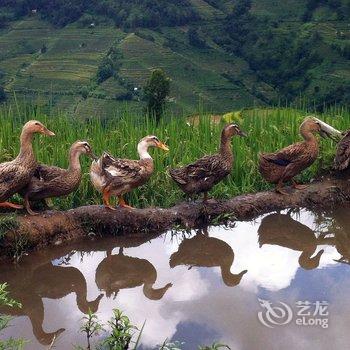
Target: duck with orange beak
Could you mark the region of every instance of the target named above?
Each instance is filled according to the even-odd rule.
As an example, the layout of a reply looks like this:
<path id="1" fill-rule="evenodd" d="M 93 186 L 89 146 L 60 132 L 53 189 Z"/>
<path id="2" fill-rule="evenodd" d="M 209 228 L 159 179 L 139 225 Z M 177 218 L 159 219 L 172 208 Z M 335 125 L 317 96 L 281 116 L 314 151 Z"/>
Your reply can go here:
<path id="1" fill-rule="evenodd" d="M 28 122 L 23 126 L 20 138 L 20 150 L 18 155 L 14 160 L 0 164 L 0 207 L 19 209 L 22 209 L 21 205 L 14 204 L 6 201 L 13 195 L 18 192 L 28 184 L 35 171 L 38 164 L 36 160 L 32 145 L 32 142 L 35 134 L 38 133 L 48 136 L 54 136 L 55 134 L 44 126 L 41 122 L 34 120 Z"/>
<path id="2" fill-rule="evenodd" d="M 126 203 L 123 197 L 125 194 L 146 183 L 154 171 L 154 165 L 153 160 L 148 151 L 149 147 L 155 147 L 167 151 L 170 149 L 154 135 L 143 137 L 138 144 L 137 148 L 140 159 L 138 160 L 134 160 L 115 158 L 106 152 L 104 152 L 100 158 L 92 162 L 90 173 L 91 180 L 95 188 L 103 194 L 103 204 L 108 208 L 114 210 L 116 209 L 110 204 L 110 196 L 117 196 L 120 208 L 121 207 L 134 209 Z"/>

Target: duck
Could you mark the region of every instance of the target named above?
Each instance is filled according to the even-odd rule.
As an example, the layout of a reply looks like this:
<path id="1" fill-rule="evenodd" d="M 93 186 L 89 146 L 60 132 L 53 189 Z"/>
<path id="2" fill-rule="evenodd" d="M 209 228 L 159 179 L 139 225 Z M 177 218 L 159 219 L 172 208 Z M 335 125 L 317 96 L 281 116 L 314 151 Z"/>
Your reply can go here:
<path id="1" fill-rule="evenodd" d="M 110 198 L 112 195 L 118 197 L 119 206 L 123 208 L 135 209 L 126 203 L 123 197 L 125 194 L 146 183 L 154 171 L 154 165 L 153 160 L 148 151 L 149 147 L 154 147 L 159 148 L 165 151 L 169 151 L 169 148 L 154 135 L 150 135 L 141 139 L 138 144 L 137 149 L 140 160 L 135 160 L 115 158 L 107 152 L 103 152 L 102 156 L 98 159 L 92 162 L 90 170 L 90 176 L 92 184 L 97 190 L 103 194 L 103 203 L 105 207 L 113 210 L 117 209 L 110 204 Z"/>
<path id="2" fill-rule="evenodd" d="M 234 252 L 231 246 L 222 240 L 214 237 L 210 237 L 206 228 L 202 230 L 199 230 L 195 236 L 191 238 L 185 238 L 180 244 L 177 251 L 172 254 L 169 261 L 169 264 L 171 268 L 182 265 L 189 266 L 189 268 L 196 267 L 206 267 L 210 268 L 215 267 L 219 267 L 221 272 L 221 277 L 226 286 L 232 287 L 236 286 L 240 283 L 242 278 L 247 272 L 247 270 L 243 270 L 237 274 L 232 273 L 231 270 L 234 260 Z"/>
<path id="3" fill-rule="evenodd" d="M 95 279 L 96 284 L 100 291 L 104 291 L 107 297 L 108 298 L 112 296 L 116 297 L 120 290 L 142 286 L 144 296 L 151 300 L 161 300 L 165 294 L 173 285 L 172 283 L 168 283 L 162 287 L 158 288 L 155 287 L 157 280 L 157 270 L 148 260 L 125 255 L 123 247 L 119 247 L 119 253 L 113 255 L 110 250 L 107 253 L 107 257 L 101 261 L 96 270 Z"/>
<path id="4" fill-rule="evenodd" d="M 0 207 L 18 209 L 22 209 L 23 205 L 18 205 L 7 201 L 10 197 L 24 188 L 28 184 L 36 169 L 38 164 L 33 150 L 32 143 L 34 135 L 38 133 L 48 136 L 54 136 L 55 134 L 44 126 L 42 123 L 36 120 L 31 120 L 24 125 L 20 136 L 20 151 L 16 158 L 11 161 L 5 162 L 0 164 Z"/>
<path id="5" fill-rule="evenodd" d="M 343 171 L 349 168 L 350 162 L 350 130 L 349 130 L 345 132 L 344 132 L 342 138 L 338 144 L 337 147 L 336 155 L 334 161 L 334 169 L 338 171 Z"/>
<path id="6" fill-rule="evenodd" d="M 66 196 L 76 190 L 79 186 L 82 176 L 80 161 L 80 157 L 83 153 L 94 159 L 96 158 L 93 153 L 91 147 L 87 141 L 76 141 L 71 145 L 69 152 L 69 165 L 68 169 L 64 169 L 54 166 L 50 166 L 42 164 L 38 165 L 35 172 L 27 186 L 20 192 L 24 199 L 26 211 L 31 215 L 35 215 L 39 214 L 31 210 L 30 201 L 41 200 L 56 197 Z"/>
<path id="7" fill-rule="evenodd" d="M 300 190 L 304 189 L 309 185 L 297 184 L 294 177 L 313 164 L 317 158 L 319 153 L 319 142 L 315 134 L 319 133 L 322 137 L 329 136 L 329 130 L 325 127 L 326 123 L 321 123 L 317 118 L 311 117 L 307 117 L 300 126 L 300 133 L 304 140 L 304 141 L 292 144 L 274 153 L 266 153 L 260 154 L 259 161 L 259 170 L 263 178 L 270 183 L 276 184 L 276 192 L 285 195 L 289 194 L 283 187 L 286 182 L 292 181 L 293 188 Z"/>
<path id="8" fill-rule="evenodd" d="M 231 146 L 231 138 L 236 135 L 243 137 L 247 136 L 245 132 L 243 132 L 237 124 L 232 123 L 225 126 L 222 131 L 220 145 L 218 153 L 211 155 L 204 156 L 196 161 L 183 167 L 170 169 L 169 172 L 170 176 L 186 195 L 190 195 L 204 193 L 204 201 L 208 201 L 208 192 L 213 186 L 217 184 L 230 174 L 232 169 L 234 158 Z"/>
<path id="9" fill-rule="evenodd" d="M 86 279 L 80 270 L 77 267 L 56 265 L 50 261 L 45 253 L 38 252 L 38 254 L 31 255 L 30 259 L 24 264 L 20 266 L 6 267 L 0 267 L 0 283 L 8 282 L 9 293 L 23 306 L 21 308 L 0 306 L 0 312 L 17 317 L 24 316 L 28 317 L 31 323 L 34 336 L 42 345 L 47 346 L 51 344 L 53 340 L 65 331 L 64 327 L 52 332 L 47 332 L 44 322 L 46 308 L 45 303 L 47 299 L 55 300 L 59 300 L 68 295 L 75 294 L 75 307 L 74 302 L 71 307 L 72 311 L 76 308 L 82 313 L 97 312 L 103 294 L 99 294 L 94 300 L 88 300 L 87 294 L 88 291 Z"/>
<path id="10" fill-rule="evenodd" d="M 264 245 L 276 245 L 288 248 L 295 251 L 301 252 L 299 256 L 298 262 L 301 267 L 306 270 L 316 269 L 319 266 L 321 257 L 324 252 L 324 248 L 320 250 L 315 254 L 319 245 L 323 245 L 326 244 L 323 233 L 317 236 L 314 230 L 298 221 L 294 220 L 291 216 L 292 209 L 285 214 L 279 213 L 273 213 L 263 218 L 258 230 L 258 239 L 260 248 Z"/>

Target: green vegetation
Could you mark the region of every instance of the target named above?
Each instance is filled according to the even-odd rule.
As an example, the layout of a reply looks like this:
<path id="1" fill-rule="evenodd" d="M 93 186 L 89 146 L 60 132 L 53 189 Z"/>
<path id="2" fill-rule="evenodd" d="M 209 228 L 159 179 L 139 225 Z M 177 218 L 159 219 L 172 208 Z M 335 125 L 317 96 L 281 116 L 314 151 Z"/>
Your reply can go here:
<path id="1" fill-rule="evenodd" d="M 0 284 L 0 307 L 17 308 L 21 308 L 21 304 L 10 298 L 7 289 L 7 285 L 7 283 Z M 23 349 L 26 342 L 22 339 L 18 339 L 10 338 L 11 339 L 4 340 L 0 339 L 0 350 L 19 350 Z M 0 314 L 0 335 L 3 330 L 9 326 L 9 322 L 10 322 L 12 318 L 6 315 Z"/>
<path id="2" fill-rule="evenodd" d="M 6 0 L 1 2 L 3 21 L 7 19 L 20 18 L 33 12 L 33 10 L 38 12 L 42 18 L 47 20 L 53 24 L 59 26 L 64 26 L 70 23 L 78 20 L 83 25 L 89 25 L 108 20 L 116 25 L 120 25 L 126 28 L 135 27 L 156 27 L 160 25 L 168 25 L 168 26 L 185 24 L 190 20 L 194 20 L 198 18 L 189 0 L 178 0 L 175 5 L 171 0 L 159 0 L 156 2 L 150 0 L 146 0 L 141 2 L 136 0 L 121 0 L 117 2 L 112 0 L 105 0 L 101 1 L 97 0 L 72 0 L 68 1 L 62 0 L 53 0 L 48 2 L 41 0 L 33 0 L 29 2 L 21 0 Z"/>
<path id="3" fill-rule="evenodd" d="M 1 85 L 0 88 L 0 103 L 5 101 L 6 99 L 6 94 L 3 87 Z"/>
<path id="4" fill-rule="evenodd" d="M 301 94 L 307 94 L 321 110 L 325 104 L 332 104 L 336 102 L 346 104 L 350 102 L 350 87 L 340 76 L 336 79 L 331 79 L 329 87 L 321 83 L 319 74 L 326 74 L 325 69 L 335 69 L 335 62 L 341 62 L 349 67 L 349 63 L 346 57 L 347 47 L 349 43 L 348 35 L 343 32 L 340 37 L 337 30 L 334 26 L 334 35 L 330 37 L 324 35 L 324 29 L 329 18 L 320 18 L 315 22 L 314 12 L 321 7 L 330 15 L 334 15 L 335 21 L 341 23 L 343 17 L 339 15 L 338 10 L 350 12 L 350 2 L 338 2 L 323 0 L 308 0 L 303 18 L 307 25 L 299 23 L 280 24 L 273 19 L 262 18 L 251 13 L 253 3 L 249 0 L 238 0 L 233 10 L 226 18 L 226 23 L 220 28 L 222 35 L 215 41 L 220 45 L 248 62 L 250 67 L 260 79 L 272 86 L 284 98 L 290 101 L 294 100 Z M 338 52 L 334 51 L 334 45 L 340 45 Z M 329 79 L 328 74 L 322 77 Z M 324 99 L 326 93 L 328 98 Z"/>
<path id="5" fill-rule="evenodd" d="M 147 103 L 147 107 L 148 113 L 150 117 L 155 117 L 157 123 L 158 123 L 164 111 L 166 100 L 168 96 L 170 89 L 170 79 L 166 75 L 161 69 L 155 69 L 152 73 L 150 78 L 145 87 L 144 92 L 144 96 Z"/>
<path id="6" fill-rule="evenodd" d="M 29 245 L 28 240 L 27 232 L 23 232 L 19 233 L 15 233 L 12 238 L 13 239 L 12 244 L 6 246 L 5 251 L 7 255 L 17 261 L 21 258 L 26 251 Z M 0 247 L 4 248 L 3 240 L 7 234 L 18 229 L 19 225 L 16 214 L 0 214 Z"/>
<path id="7" fill-rule="evenodd" d="M 87 345 L 86 350 L 96 349 L 105 350 L 126 350 L 131 349 L 135 350 L 139 348 L 138 346 L 140 342 L 145 325 L 145 322 L 140 330 L 130 322 L 130 319 L 121 311 L 117 309 L 113 309 L 113 315 L 110 321 L 107 322 L 108 330 L 106 331 L 103 324 L 99 320 L 96 314 L 94 314 L 90 310 L 87 316 L 83 317 L 84 324 L 81 328 L 81 332 L 85 333 L 87 338 Z M 179 341 L 169 342 L 166 339 L 162 344 L 157 346 L 157 350 L 181 350 L 181 348 L 184 343 Z M 209 350 L 230 349 L 226 344 L 214 343 L 210 346 L 200 346 L 197 350 Z M 94 348 L 92 345 L 92 339 L 94 336 L 101 335 L 103 332 L 102 338 Z M 84 348 L 76 345 L 75 350 L 83 350 Z"/>
<path id="8" fill-rule="evenodd" d="M 197 114 L 199 104 L 204 106 L 205 110 L 220 113 L 249 106 L 279 105 L 284 100 L 294 104 L 303 95 L 311 108 L 316 106 L 319 111 L 335 103 L 350 104 L 350 71 L 349 67 L 350 37 L 348 22 L 350 8 L 349 0 L 286 0 L 276 6 L 275 1 L 241 0 L 184 0 L 175 4 L 169 0 L 155 1 L 97 1 L 73 0 L 35 1 L 7 0 L 0 4 L 0 82 L 12 103 L 14 90 L 18 99 L 33 99 L 42 109 L 64 111 L 79 117 L 109 116 L 117 110 L 127 109 L 138 113 L 144 109 L 146 103 L 133 91 L 144 87 L 152 71 L 161 67 L 172 80 L 168 106 L 174 113 Z"/>
<path id="9" fill-rule="evenodd" d="M 1 239 L 5 236 L 8 231 L 17 229 L 19 226 L 16 215 L 14 214 L 10 214 L 12 215 L 8 215 L 0 216 L 0 246 L 1 244 Z"/>
<path id="10" fill-rule="evenodd" d="M 47 116 L 42 113 L 39 108 L 26 105 L 18 105 L 15 109 L 7 105 L 0 107 L 0 122 L 2 126 L 0 142 L 0 161 L 10 159 L 17 154 L 19 147 L 19 136 L 22 125 L 26 120 L 35 118 L 44 122 L 57 136 L 53 138 L 36 137 L 34 147 L 38 160 L 43 163 L 66 167 L 68 162 L 68 151 L 71 144 L 77 140 L 87 139 L 98 156 L 105 150 L 118 157 L 137 159 L 136 147 L 139 140 L 146 135 L 155 134 L 171 148 L 168 153 L 155 149 L 151 151 L 155 162 L 155 171 L 147 184 L 129 194 L 126 199 L 133 205 L 139 207 L 157 206 L 168 207 L 182 200 L 183 194 L 167 174 L 168 168 L 187 164 L 204 155 L 216 152 L 222 126 L 211 122 L 211 117 L 203 114 L 199 121 L 199 125 L 193 125 L 183 118 L 165 114 L 158 124 L 153 120 L 126 111 L 117 118 L 77 120 L 65 114 Z M 235 162 L 232 174 L 224 181 L 215 187 L 211 194 L 219 198 L 228 198 L 239 194 L 263 190 L 271 187 L 261 177 L 258 171 L 258 153 L 263 152 L 270 152 L 300 140 L 298 132 L 300 123 L 308 112 L 289 108 L 245 109 L 239 113 L 242 129 L 249 133 L 247 138 L 234 138 L 233 143 Z M 55 204 L 60 210 L 88 204 L 102 204 L 101 195 L 93 189 L 88 175 L 90 160 L 83 156 L 82 164 L 85 174 L 78 190 L 66 198 L 55 199 Z M 321 139 L 321 155 L 313 166 L 302 174 L 301 181 L 309 181 L 321 171 L 330 168 L 335 151 L 334 141 Z M 339 107 L 334 107 L 318 117 L 339 130 L 348 130 L 350 123 L 350 111 Z"/>

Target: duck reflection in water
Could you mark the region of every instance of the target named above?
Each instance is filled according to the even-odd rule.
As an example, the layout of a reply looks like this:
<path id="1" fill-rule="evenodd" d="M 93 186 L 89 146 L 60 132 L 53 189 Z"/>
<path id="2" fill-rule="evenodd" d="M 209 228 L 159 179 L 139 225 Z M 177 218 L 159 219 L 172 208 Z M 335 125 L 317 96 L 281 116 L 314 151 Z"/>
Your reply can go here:
<path id="1" fill-rule="evenodd" d="M 326 244 L 334 246 L 340 255 L 340 259 L 335 259 L 336 262 L 343 263 L 350 265 L 350 232 L 349 225 L 350 221 L 349 216 L 349 207 L 345 205 L 336 208 L 332 211 L 328 221 L 327 229 L 328 229 L 327 235 L 324 240 Z M 324 217 L 320 214 L 320 223 L 324 222 Z"/>
<path id="2" fill-rule="evenodd" d="M 143 286 L 143 293 L 148 299 L 155 300 L 160 300 L 172 285 L 171 283 L 166 284 L 163 288 L 154 288 L 157 278 L 157 272 L 154 266 L 147 260 L 124 255 L 122 246 L 119 250 L 119 254 L 113 255 L 111 251 L 107 251 L 107 256 L 99 265 L 96 270 L 95 280 L 99 289 L 105 291 L 107 297 L 110 297 L 114 292 L 114 298 L 121 289 L 132 288 Z"/>
<path id="3" fill-rule="evenodd" d="M 297 251 L 301 251 L 301 254 L 299 258 L 299 265 L 306 270 L 316 269 L 319 265 L 321 256 L 325 252 L 322 248 L 313 258 L 312 255 L 316 252 L 318 244 L 325 244 L 324 239 L 325 233 L 320 234 L 317 238 L 314 231 L 307 226 L 295 220 L 291 216 L 291 211 L 288 211 L 287 214 L 274 213 L 267 216 L 262 219 L 260 226 L 258 230 L 259 242 L 261 248 L 264 244 L 277 245 Z"/>
<path id="4" fill-rule="evenodd" d="M 91 302 L 87 301 L 87 286 L 86 281 L 83 275 L 77 268 L 71 267 L 65 267 L 52 265 L 51 263 L 36 264 L 32 262 L 34 269 L 28 269 L 28 267 L 15 266 L 11 269 L 6 268 L 6 272 L 0 271 L 1 283 L 6 281 L 10 285 L 8 289 L 11 297 L 22 304 L 22 308 L 1 307 L 0 312 L 6 314 L 14 316 L 27 316 L 31 322 L 34 335 L 39 342 L 44 345 L 50 345 L 54 338 L 61 334 L 66 329 L 62 328 L 54 332 L 46 332 L 43 330 L 44 310 L 43 298 L 58 299 L 62 298 L 71 293 L 75 293 L 77 306 L 82 313 L 87 314 L 89 309 L 93 312 L 97 311 L 101 299 L 103 295 L 99 295 L 96 299 Z"/>
<path id="5" fill-rule="evenodd" d="M 239 284 L 243 276 L 248 270 L 244 270 L 237 274 L 231 273 L 231 267 L 234 261 L 234 253 L 230 245 L 218 238 L 210 237 L 206 228 L 202 230 L 199 230 L 195 236 L 191 238 L 185 238 L 178 247 L 178 251 L 171 255 L 169 263 L 171 268 L 181 265 L 189 265 L 191 269 L 193 266 L 200 267 L 220 267 L 222 279 L 226 286 L 232 287 Z"/>

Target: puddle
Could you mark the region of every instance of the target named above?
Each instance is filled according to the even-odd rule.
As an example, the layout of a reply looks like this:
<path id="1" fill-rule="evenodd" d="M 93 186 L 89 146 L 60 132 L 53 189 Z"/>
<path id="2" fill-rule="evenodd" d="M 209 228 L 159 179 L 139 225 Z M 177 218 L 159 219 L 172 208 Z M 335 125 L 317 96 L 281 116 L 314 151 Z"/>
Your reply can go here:
<path id="1" fill-rule="evenodd" d="M 2 337 L 20 336 L 30 341 L 26 349 L 46 349 L 55 335 L 59 335 L 55 349 L 72 349 L 74 345 L 85 345 L 85 338 L 79 331 L 82 316 L 91 308 L 104 323 L 110 318 L 113 308 L 121 309 L 129 316 L 132 322 L 140 327 L 147 320 L 141 341 L 141 349 L 152 349 L 167 339 L 185 342 L 183 349 L 195 349 L 199 345 L 210 344 L 216 341 L 227 344 L 233 349 L 312 349 L 347 348 L 350 341 L 347 325 L 350 320 L 350 265 L 350 220 L 348 208 L 341 208 L 335 211 L 321 214 L 303 210 L 295 214 L 287 211 L 265 215 L 252 222 L 237 222 L 233 228 L 210 227 L 206 230 L 173 236 L 169 233 L 148 241 L 109 238 L 79 242 L 63 247 L 57 247 L 30 254 L 17 266 L 2 263 L 0 267 L 0 282 L 8 282 L 11 296 L 22 303 L 22 310 L 1 309 L 15 317 Z"/>

